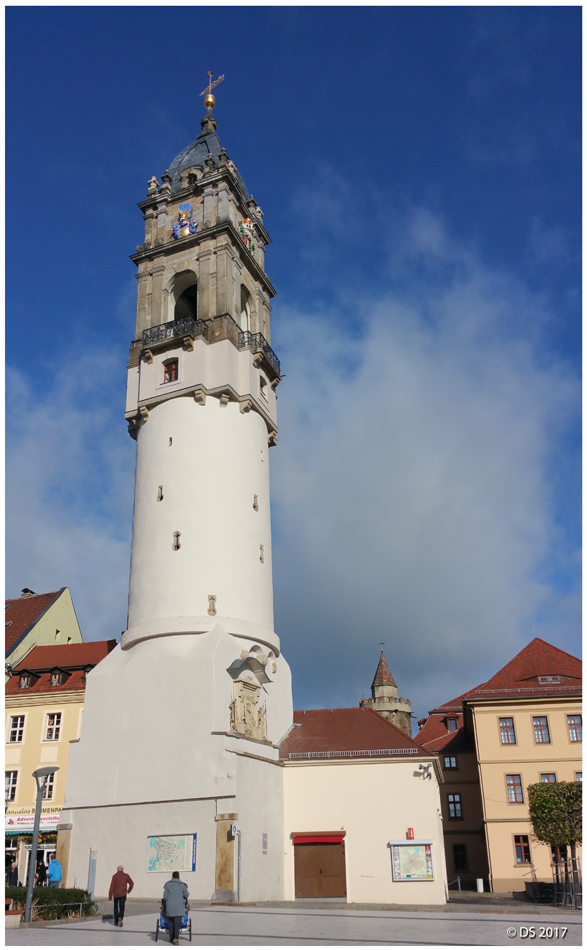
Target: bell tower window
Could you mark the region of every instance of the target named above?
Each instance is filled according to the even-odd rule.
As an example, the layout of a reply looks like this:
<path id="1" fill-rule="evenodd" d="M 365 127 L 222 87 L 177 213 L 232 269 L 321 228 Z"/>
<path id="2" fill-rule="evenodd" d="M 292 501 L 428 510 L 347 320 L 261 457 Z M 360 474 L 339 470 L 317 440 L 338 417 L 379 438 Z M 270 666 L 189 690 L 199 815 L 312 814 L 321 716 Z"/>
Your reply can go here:
<path id="1" fill-rule="evenodd" d="M 177 300 L 175 307 L 174 319 L 179 320 L 187 317 L 191 317 L 197 320 L 197 284 L 193 285 L 184 290 L 181 295 Z"/>
<path id="2" fill-rule="evenodd" d="M 251 331 L 251 317 L 250 294 L 244 285 L 241 285 L 241 305 L 240 324 L 242 332 Z"/>
<path id="3" fill-rule="evenodd" d="M 164 369 L 164 383 L 169 383 L 177 381 L 178 377 L 178 359 L 167 360 L 163 365 Z"/>

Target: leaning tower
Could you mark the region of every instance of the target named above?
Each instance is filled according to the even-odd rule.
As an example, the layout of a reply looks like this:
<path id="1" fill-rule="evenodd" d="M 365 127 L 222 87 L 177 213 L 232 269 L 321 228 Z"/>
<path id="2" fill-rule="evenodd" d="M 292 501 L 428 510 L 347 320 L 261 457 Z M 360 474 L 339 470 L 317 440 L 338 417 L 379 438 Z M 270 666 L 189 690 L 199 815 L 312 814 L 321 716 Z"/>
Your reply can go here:
<path id="1" fill-rule="evenodd" d="M 67 885 L 86 886 L 90 851 L 96 852 L 96 895 L 104 896 L 116 865 L 123 864 L 135 881 L 135 896 L 158 897 L 172 867 L 177 867 L 195 899 L 237 900 L 276 899 L 282 896 L 283 834 L 282 776 L 277 745 L 292 723 L 291 679 L 273 624 L 269 466 L 269 448 L 276 443 L 276 389 L 280 381 L 280 363 L 270 345 L 270 301 L 275 292 L 265 272 L 264 258 L 269 239 L 260 209 L 218 138 L 213 96 L 209 93 L 199 136 L 178 155 L 160 179 L 150 178 L 146 199 L 138 204 L 144 219 L 144 239 L 133 254 L 138 284 L 136 326 L 130 349 L 125 419 L 137 450 L 128 622 L 119 645 L 88 677 L 81 739 L 71 745 L 65 807 L 59 828 L 59 852 L 67 868 Z"/>

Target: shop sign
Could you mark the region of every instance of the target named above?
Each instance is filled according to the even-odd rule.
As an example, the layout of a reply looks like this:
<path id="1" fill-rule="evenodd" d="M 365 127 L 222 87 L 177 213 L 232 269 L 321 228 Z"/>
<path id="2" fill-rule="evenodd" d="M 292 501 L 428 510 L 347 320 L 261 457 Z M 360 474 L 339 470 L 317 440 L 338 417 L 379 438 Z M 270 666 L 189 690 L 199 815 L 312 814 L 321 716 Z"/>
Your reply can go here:
<path id="1" fill-rule="evenodd" d="M 29 833 L 32 832 L 34 824 L 34 809 L 28 813 L 24 812 L 12 814 L 6 814 L 5 819 L 5 831 L 13 834 L 21 832 Z M 60 813 L 53 811 L 41 812 L 40 830 L 44 831 L 51 830 L 56 830 L 60 817 Z"/>

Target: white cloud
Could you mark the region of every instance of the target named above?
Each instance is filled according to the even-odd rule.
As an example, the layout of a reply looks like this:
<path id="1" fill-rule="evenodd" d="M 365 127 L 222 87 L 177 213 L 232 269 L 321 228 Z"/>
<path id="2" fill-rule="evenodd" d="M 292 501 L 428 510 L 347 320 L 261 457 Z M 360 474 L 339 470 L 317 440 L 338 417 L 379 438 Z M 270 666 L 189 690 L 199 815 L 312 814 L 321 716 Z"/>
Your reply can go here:
<path id="1" fill-rule="evenodd" d="M 558 593 L 544 576 L 543 564 L 562 544 L 548 470 L 577 408 L 578 385 L 566 368 L 539 350 L 539 330 L 550 317 L 544 306 L 509 276 L 486 270 L 473 254 L 449 240 L 441 222 L 425 211 L 415 211 L 407 222 L 389 271 L 402 274 L 402 285 L 371 298 L 355 293 L 360 337 L 320 314 L 291 310 L 280 315 L 280 354 L 288 376 L 280 388 L 280 442 L 271 459 L 276 524 L 275 565 L 279 630 L 284 652 L 293 662 L 299 705 L 354 705 L 361 692 L 368 693 L 381 639 L 402 693 L 417 701 L 418 712 L 475 684 L 494 671 L 532 637 L 532 621 L 546 610 L 551 620 L 535 631 L 564 647 L 577 621 L 574 599 Z"/>
<path id="2" fill-rule="evenodd" d="M 129 541 L 132 512 L 132 472 L 134 461 L 134 445 L 126 434 L 123 413 L 123 389 L 113 394 L 111 380 L 122 379 L 119 362 L 115 354 L 94 349 L 90 356 L 74 349 L 63 356 L 62 368 L 49 391 L 41 392 L 18 371 L 9 370 L 7 381 L 7 596 L 15 597 L 25 585 L 40 593 L 69 586 L 85 640 L 117 638 L 125 627 L 129 563 Z"/>

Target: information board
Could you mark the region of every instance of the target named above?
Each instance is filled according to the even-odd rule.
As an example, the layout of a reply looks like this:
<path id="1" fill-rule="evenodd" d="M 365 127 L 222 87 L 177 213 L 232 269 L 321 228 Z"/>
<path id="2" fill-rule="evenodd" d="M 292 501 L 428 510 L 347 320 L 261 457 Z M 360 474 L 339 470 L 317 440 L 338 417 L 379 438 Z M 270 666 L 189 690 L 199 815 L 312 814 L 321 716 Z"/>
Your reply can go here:
<path id="1" fill-rule="evenodd" d="M 148 838 L 148 861 L 147 872 L 153 872 L 196 871 L 197 834 L 192 835 L 154 836 Z"/>
<path id="2" fill-rule="evenodd" d="M 395 843 L 391 845 L 392 859 L 392 872 L 394 881 L 430 881 L 434 880 L 431 848 L 431 844 L 416 844 L 408 841 L 400 844 Z"/>

